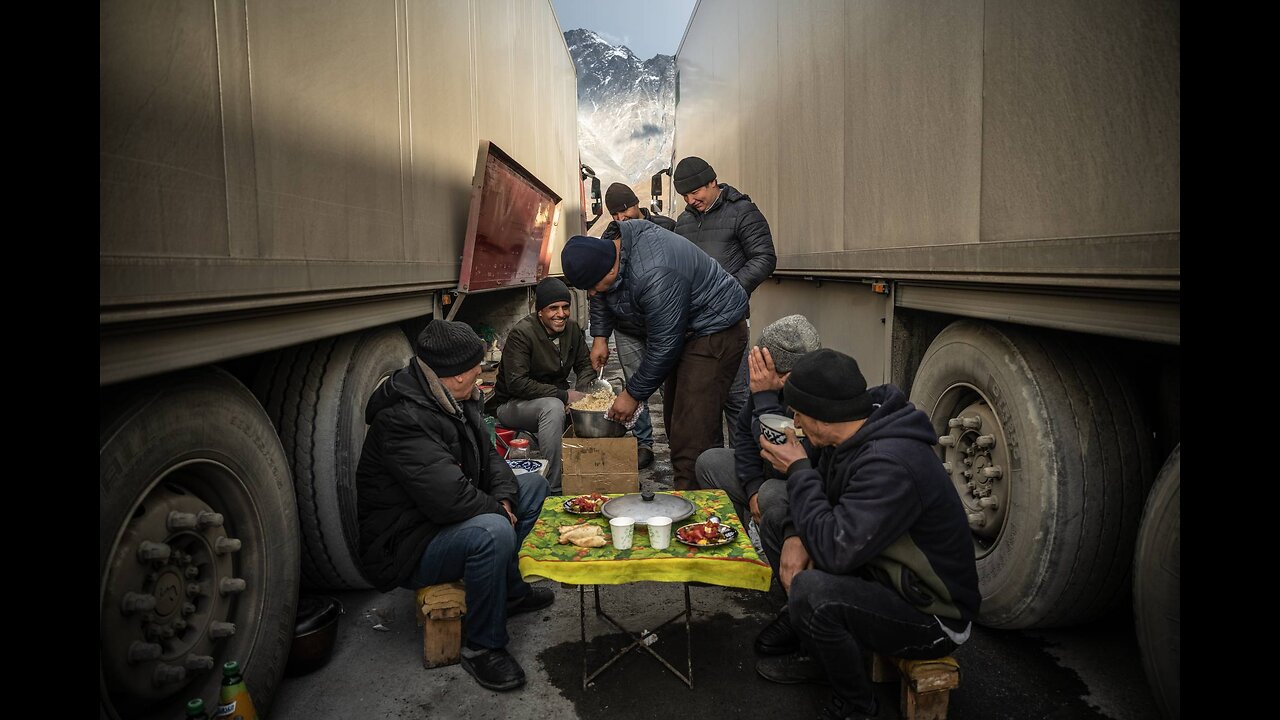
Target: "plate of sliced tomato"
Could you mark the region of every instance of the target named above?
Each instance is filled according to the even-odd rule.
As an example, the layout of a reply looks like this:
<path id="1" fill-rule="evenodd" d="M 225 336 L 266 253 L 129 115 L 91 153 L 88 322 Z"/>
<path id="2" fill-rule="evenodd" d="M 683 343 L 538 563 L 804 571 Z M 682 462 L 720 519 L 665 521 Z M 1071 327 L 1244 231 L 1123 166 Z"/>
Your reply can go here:
<path id="1" fill-rule="evenodd" d="M 562 506 L 566 513 L 578 515 L 597 515 L 601 514 L 601 509 L 607 498 L 599 493 L 592 493 L 588 495 L 581 495 L 565 500 Z"/>
<path id="2" fill-rule="evenodd" d="M 735 541 L 739 532 L 734 528 L 723 523 L 701 522 L 685 525 L 677 529 L 675 533 L 676 540 L 686 545 L 694 547 L 709 547 L 726 545 Z"/>

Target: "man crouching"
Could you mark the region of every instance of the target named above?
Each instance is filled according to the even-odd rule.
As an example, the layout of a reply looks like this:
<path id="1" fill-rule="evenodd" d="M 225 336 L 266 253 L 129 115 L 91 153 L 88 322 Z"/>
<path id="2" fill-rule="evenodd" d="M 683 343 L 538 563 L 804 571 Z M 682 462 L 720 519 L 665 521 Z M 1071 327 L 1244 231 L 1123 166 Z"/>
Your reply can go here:
<path id="1" fill-rule="evenodd" d="M 548 588 L 535 588 L 522 580 L 517 565 L 517 549 L 535 523 L 548 490 L 547 480 L 530 472 L 517 477 L 497 454 L 481 416 L 481 395 L 475 386 L 484 352 L 484 342 L 465 323 L 437 320 L 430 322 L 417 339 L 416 356 L 375 390 L 366 407 L 367 433 L 357 471 L 360 565 L 365 578 L 383 593 L 398 587 L 412 589 L 461 579 L 465 582 L 466 608 L 461 664 L 484 688 L 508 691 L 525 684 L 525 672 L 507 651 L 506 617 L 542 608 L 554 602 L 554 592 Z"/>

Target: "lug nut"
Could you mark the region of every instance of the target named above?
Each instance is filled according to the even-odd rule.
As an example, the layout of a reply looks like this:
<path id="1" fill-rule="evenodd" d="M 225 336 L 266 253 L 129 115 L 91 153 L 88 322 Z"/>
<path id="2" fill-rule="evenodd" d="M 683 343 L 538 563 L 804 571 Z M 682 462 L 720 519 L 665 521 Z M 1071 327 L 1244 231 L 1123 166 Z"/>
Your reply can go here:
<path id="1" fill-rule="evenodd" d="M 176 619 L 171 622 L 170 626 L 174 631 L 179 632 L 185 631 L 187 627 L 187 621 L 180 619 Z"/>
<path id="2" fill-rule="evenodd" d="M 194 583 L 188 583 L 186 587 L 186 594 L 190 597 L 195 597 L 201 595 L 201 588 L 200 584 Z"/>
<path id="3" fill-rule="evenodd" d="M 142 662 L 158 659 L 162 654 L 162 649 L 160 645 L 152 643 L 145 643 L 136 641 L 130 644 L 127 657 L 130 664 L 136 664 Z"/>
<path id="4" fill-rule="evenodd" d="M 246 587 L 246 581 L 240 578 L 223 578 L 220 582 L 219 589 L 221 594 L 225 596 L 229 594 L 242 592 Z"/>
<path id="5" fill-rule="evenodd" d="M 993 465 L 982 468 L 982 472 L 983 476 L 990 479 L 998 479 L 1002 477 L 1002 469 L 998 466 Z"/>
<path id="6" fill-rule="evenodd" d="M 949 435 L 945 436 L 940 436 L 938 440 L 939 444 L 945 447 L 953 447 L 956 442 L 955 438 Z"/>
<path id="7" fill-rule="evenodd" d="M 948 427 L 953 428 L 962 427 L 963 423 L 963 418 L 956 417 L 948 419 Z"/>
<path id="8" fill-rule="evenodd" d="M 224 520 L 222 515 L 214 512 L 202 511 L 197 515 L 197 524 L 202 529 L 210 527 L 222 527 Z"/>
<path id="9" fill-rule="evenodd" d="M 993 446 L 995 442 L 995 437 L 992 435 L 981 435 L 976 438 L 975 445 L 980 448 L 985 448 Z"/>
<path id="10" fill-rule="evenodd" d="M 182 615 L 189 616 L 195 613 L 196 609 L 195 604 L 188 602 L 183 603 L 181 610 Z"/>
<path id="11" fill-rule="evenodd" d="M 943 468 L 945 472 L 949 474 L 952 473 L 953 467 L 951 461 L 944 461 L 943 464 Z"/>
<path id="12" fill-rule="evenodd" d="M 197 527 L 198 523 L 198 517 L 193 513 L 187 513 L 176 511 L 171 511 L 168 516 L 166 523 L 167 529 L 171 532 L 188 529 L 193 529 Z"/>
<path id="13" fill-rule="evenodd" d="M 990 496 L 980 498 L 979 504 L 982 508 L 995 510 L 1000 506 L 997 498 Z"/>
<path id="14" fill-rule="evenodd" d="M 124 614 L 130 614 L 141 611 L 148 611 L 154 609 L 156 605 L 156 599 L 153 595 L 128 592 L 123 597 L 121 603 L 121 609 Z"/>
<path id="15" fill-rule="evenodd" d="M 156 668 L 153 674 L 153 684 L 158 687 L 184 682 L 186 678 L 186 669 L 182 667 L 166 664 L 160 664 Z"/>
<path id="16" fill-rule="evenodd" d="M 968 520 L 969 526 L 973 529 L 982 529 L 985 525 L 985 516 L 981 513 L 968 513 Z"/>
<path id="17" fill-rule="evenodd" d="M 171 549 L 167 544 L 144 541 L 139 545 L 138 555 L 139 559 L 144 562 L 153 561 L 162 561 L 170 559 Z"/>
<path id="18" fill-rule="evenodd" d="M 209 626 L 209 635 L 211 638 L 218 639 L 234 635 L 236 629 L 234 624 L 223 622 L 212 622 Z"/>
<path id="19" fill-rule="evenodd" d="M 215 552 L 220 555 L 237 552 L 241 549 L 242 544 L 239 539 L 220 537 L 215 542 Z"/>
<path id="20" fill-rule="evenodd" d="M 201 671 L 208 670 L 214 667 L 215 662 L 213 656 L 187 655 L 185 662 L 185 666 L 188 671 L 196 672 Z"/>
<path id="21" fill-rule="evenodd" d="M 965 429 L 974 430 L 980 429 L 982 422 L 981 417 L 976 416 L 974 417 L 968 417 L 962 418 L 962 425 Z"/>
<path id="22" fill-rule="evenodd" d="M 184 574 L 187 579 L 195 579 L 199 574 L 199 570 L 198 566 L 194 565 L 188 565 L 184 570 Z"/>

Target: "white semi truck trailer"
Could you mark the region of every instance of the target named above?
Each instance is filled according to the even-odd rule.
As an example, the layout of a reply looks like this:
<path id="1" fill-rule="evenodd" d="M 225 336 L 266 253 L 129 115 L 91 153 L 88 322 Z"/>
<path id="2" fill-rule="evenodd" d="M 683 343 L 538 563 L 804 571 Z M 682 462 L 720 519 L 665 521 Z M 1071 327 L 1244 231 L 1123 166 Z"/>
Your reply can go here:
<path id="1" fill-rule="evenodd" d="M 376 384 L 411 355 L 410 339 L 432 317 L 514 318 L 529 310 L 528 285 L 558 268 L 558 248 L 582 227 L 574 68 L 549 0 L 383 0 L 370 2 L 103 0 L 100 5 L 100 683 L 103 718 L 176 718 L 189 697 L 215 698 L 224 660 L 239 660 L 258 708 L 269 707 L 289 653 L 300 587 L 367 587 L 354 562 L 354 472 L 364 432 L 363 405 Z M 533 213 L 501 237 L 484 229 L 526 209 Z"/>
<path id="2" fill-rule="evenodd" d="M 1081 623 L 1135 602 L 1139 638 L 1156 695 L 1170 716 L 1177 716 L 1179 650 L 1180 198 L 1180 4 L 1166 0 L 1024 0 L 699 0 L 679 47 L 674 163 L 693 154 L 711 162 L 721 180 L 750 195 L 770 222 L 778 256 L 777 272 L 752 297 L 753 334 L 776 317 L 801 311 L 816 324 L 826 345 L 855 355 L 870 381 L 895 382 L 934 419 L 940 454 L 968 513 L 983 594 L 981 623 L 1006 629 Z M 674 216 L 684 208 L 668 189 Z"/>

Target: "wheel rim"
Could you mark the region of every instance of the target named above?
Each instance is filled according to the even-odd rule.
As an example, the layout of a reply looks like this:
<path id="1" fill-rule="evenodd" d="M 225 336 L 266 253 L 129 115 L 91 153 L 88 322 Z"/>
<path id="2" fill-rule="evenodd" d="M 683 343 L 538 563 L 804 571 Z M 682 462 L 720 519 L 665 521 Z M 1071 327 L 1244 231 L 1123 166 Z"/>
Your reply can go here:
<path id="1" fill-rule="evenodd" d="M 1008 456 L 1004 430 L 984 393 L 975 386 L 961 383 L 953 385 L 942 394 L 932 415 L 935 430 L 947 433 L 939 437 L 942 461 L 963 504 L 972 534 L 976 556 L 981 559 L 997 546 L 1004 529 L 1013 491 L 1007 477 Z"/>
<path id="2" fill-rule="evenodd" d="M 219 654 L 244 645 L 234 642 L 238 626 L 244 636 L 253 618 L 261 615 L 265 592 L 250 580 L 263 577 L 263 530 L 245 482 L 229 466 L 206 458 L 175 463 L 155 480 L 140 497 L 116 535 L 100 592 L 100 652 L 104 686 L 118 715 L 136 714 L 174 695 L 194 680 L 207 679 Z"/>

